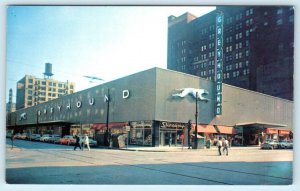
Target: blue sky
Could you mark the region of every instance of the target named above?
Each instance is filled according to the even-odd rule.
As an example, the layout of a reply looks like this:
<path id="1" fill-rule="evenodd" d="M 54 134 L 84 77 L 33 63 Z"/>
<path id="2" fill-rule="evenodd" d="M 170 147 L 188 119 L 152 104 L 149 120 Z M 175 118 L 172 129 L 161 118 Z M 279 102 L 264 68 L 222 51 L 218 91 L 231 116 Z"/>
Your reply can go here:
<path id="1" fill-rule="evenodd" d="M 6 96 L 8 101 L 8 90 L 12 87 L 14 94 L 14 101 L 16 94 L 16 82 L 27 74 L 42 78 L 46 62 L 52 63 L 53 78 L 62 81 L 68 81 L 76 82 L 76 90 L 79 91 L 99 84 L 99 82 L 90 83 L 89 80 L 83 77 L 85 75 L 96 76 L 102 78 L 107 82 L 137 72 L 154 67 L 166 68 L 167 62 L 167 20 L 169 15 L 179 16 L 186 12 L 190 12 L 196 16 L 200 16 L 215 9 L 211 7 L 194 6 L 190 7 L 178 6 L 128 6 L 9 6 L 7 10 L 7 52 L 6 56 L 7 70 L 7 77 Z"/>

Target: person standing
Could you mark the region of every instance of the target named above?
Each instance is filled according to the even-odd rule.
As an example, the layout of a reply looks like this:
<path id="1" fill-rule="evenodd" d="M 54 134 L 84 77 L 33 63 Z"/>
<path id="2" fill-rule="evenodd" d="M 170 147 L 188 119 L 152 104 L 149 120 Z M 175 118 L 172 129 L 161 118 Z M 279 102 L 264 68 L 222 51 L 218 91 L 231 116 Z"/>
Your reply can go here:
<path id="1" fill-rule="evenodd" d="M 87 134 L 85 134 L 84 140 L 84 144 L 86 144 L 89 151 L 90 151 L 89 140 L 89 138 Z"/>
<path id="2" fill-rule="evenodd" d="M 222 143 L 222 139 L 220 136 L 219 139 L 217 142 L 216 146 L 218 147 L 218 151 L 220 156 L 222 155 L 221 151 Z"/>
<path id="3" fill-rule="evenodd" d="M 12 134 L 11 137 L 11 145 L 12 145 L 11 149 L 13 149 L 14 144 L 15 134 Z"/>
<path id="4" fill-rule="evenodd" d="M 229 142 L 225 137 L 223 145 L 223 151 L 224 155 L 226 150 L 226 154 L 228 157 L 228 152 Z"/>
<path id="5" fill-rule="evenodd" d="M 76 142 L 75 143 L 74 150 L 78 149 L 76 148 L 79 147 L 81 151 L 80 141 L 80 137 L 77 135 L 75 135 Z"/>

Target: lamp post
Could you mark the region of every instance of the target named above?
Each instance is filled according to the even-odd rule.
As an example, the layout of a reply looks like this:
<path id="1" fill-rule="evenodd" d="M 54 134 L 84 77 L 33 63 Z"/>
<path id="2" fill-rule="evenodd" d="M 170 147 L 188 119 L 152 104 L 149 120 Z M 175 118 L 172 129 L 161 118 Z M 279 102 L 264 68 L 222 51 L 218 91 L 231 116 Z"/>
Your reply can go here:
<path id="1" fill-rule="evenodd" d="M 106 131 L 105 136 L 106 134 L 105 139 L 105 145 L 108 146 L 110 145 L 110 141 L 109 128 L 109 105 L 110 99 L 109 88 L 108 91 L 107 95 L 105 95 L 104 100 L 107 104 L 107 109 L 106 124 Z"/>
<path id="2" fill-rule="evenodd" d="M 36 122 L 36 134 L 38 134 L 38 130 L 39 116 L 39 111 L 37 111 L 36 114 L 37 121 Z"/>
<path id="3" fill-rule="evenodd" d="M 190 133 L 192 125 L 191 120 L 189 120 L 188 123 L 188 149 L 190 149 L 190 144 L 191 146 L 190 141 Z"/>
<path id="4" fill-rule="evenodd" d="M 196 92 L 196 107 L 195 120 L 195 124 L 196 122 L 195 127 L 195 142 L 194 140 L 195 144 L 194 149 L 197 149 L 198 145 L 197 134 L 198 134 L 197 129 L 198 131 L 197 127 L 198 123 L 198 92 Z"/>

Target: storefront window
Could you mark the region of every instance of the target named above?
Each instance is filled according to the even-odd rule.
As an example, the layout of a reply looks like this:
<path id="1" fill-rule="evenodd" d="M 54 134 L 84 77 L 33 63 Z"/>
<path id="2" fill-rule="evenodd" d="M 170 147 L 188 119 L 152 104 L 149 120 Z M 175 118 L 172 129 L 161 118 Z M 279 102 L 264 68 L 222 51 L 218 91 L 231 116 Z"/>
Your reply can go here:
<path id="1" fill-rule="evenodd" d="M 151 146 L 152 144 L 152 121 L 141 121 L 139 122 L 131 122 L 131 126 L 129 136 L 129 144 L 138 145 Z"/>

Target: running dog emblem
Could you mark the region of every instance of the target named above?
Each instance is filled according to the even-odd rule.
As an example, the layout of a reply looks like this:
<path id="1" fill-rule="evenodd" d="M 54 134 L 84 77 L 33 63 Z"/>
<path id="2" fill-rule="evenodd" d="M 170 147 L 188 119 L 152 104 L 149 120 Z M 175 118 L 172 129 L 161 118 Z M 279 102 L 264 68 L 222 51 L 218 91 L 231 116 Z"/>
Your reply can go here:
<path id="1" fill-rule="evenodd" d="M 208 99 L 202 96 L 207 95 L 209 94 L 207 90 L 203 89 L 187 88 L 183 88 L 181 89 L 176 89 L 176 91 L 181 91 L 180 93 L 172 94 L 173 97 L 180 97 L 182 98 L 188 95 L 188 94 L 194 96 L 192 97 L 196 98 L 196 93 L 198 93 L 198 98 L 199 100 L 208 101 Z"/>
<path id="2" fill-rule="evenodd" d="M 22 120 L 26 120 L 27 118 L 26 113 L 22 113 L 20 116 L 20 122 Z"/>

